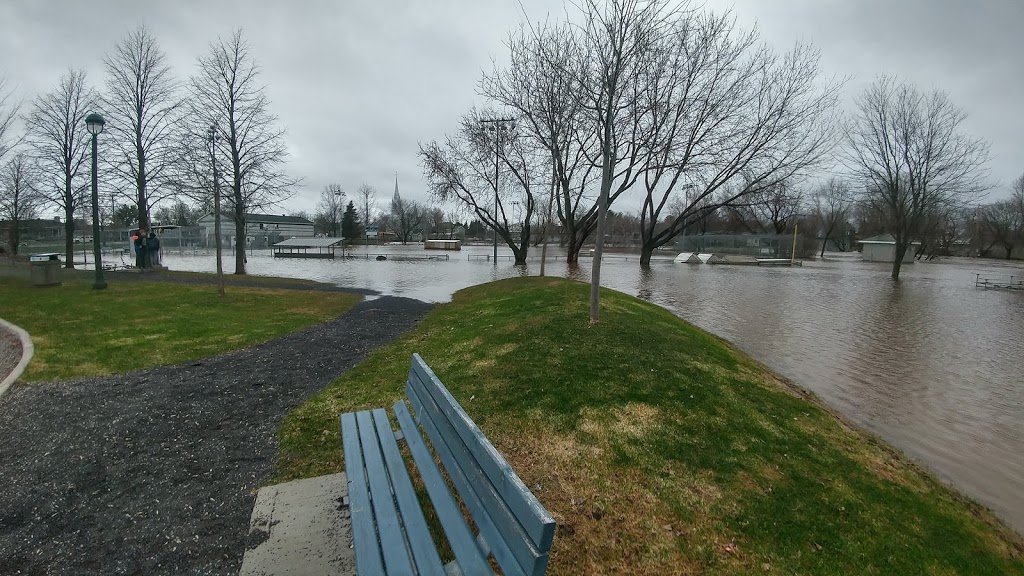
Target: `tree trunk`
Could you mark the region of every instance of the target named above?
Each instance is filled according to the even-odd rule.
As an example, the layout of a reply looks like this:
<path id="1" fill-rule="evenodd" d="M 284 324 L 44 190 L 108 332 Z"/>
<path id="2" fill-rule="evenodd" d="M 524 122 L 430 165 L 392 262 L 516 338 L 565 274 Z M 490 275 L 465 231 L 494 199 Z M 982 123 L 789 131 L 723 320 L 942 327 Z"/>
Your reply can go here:
<path id="1" fill-rule="evenodd" d="M 150 230 L 148 212 L 148 203 L 146 187 L 146 176 L 145 159 L 144 155 L 140 152 L 137 157 L 139 169 L 136 182 L 137 186 L 137 197 L 138 211 L 139 227 Z"/>
<path id="2" fill-rule="evenodd" d="M 643 268 L 649 268 L 653 253 L 654 248 L 644 244 L 641 248 L 640 266 Z"/>
<path id="3" fill-rule="evenodd" d="M 73 215 L 73 211 L 70 207 L 72 203 L 66 202 L 69 207 L 65 208 L 65 241 L 66 257 L 65 268 L 74 268 L 74 237 L 75 227 Z"/>
<path id="4" fill-rule="evenodd" d="M 11 249 L 11 253 L 12 257 L 17 255 L 20 243 L 20 233 L 19 228 L 20 220 L 17 218 L 10 220 L 9 242 Z"/>
<path id="5" fill-rule="evenodd" d="M 529 251 L 531 227 L 527 222 L 521 228 L 518 248 L 513 247 L 513 251 L 515 260 L 514 265 L 525 265 Z"/>
<path id="6" fill-rule="evenodd" d="M 825 235 L 822 244 L 821 250 L 819 258 L 823 259 L 825 250 L 829 237 L 831 233 L 831 229 L 825 233 Z"/>
<path id="7" fill-rule="evenodd" d="M 236 238 L 235 255 L 235 270 L 234 274 L 239 275 L 246 275 L 245 256 L 245 250 L 246 238 L 245 223 L 236 212 L 235 223 L 235 234 Z"/>
<path id="8" fill-rule="evenodd" d="M 547 246 L 547 241 L 545 240 L 541 247 L 541 260 L 539 276 L 544 277 L 545 275 L 545 269 Z"/>
<path id="9" fill-rule="evenodd" d="M 903 259 L 907 249 L 907 242 L 902 242 L 897 241 L 895 248 L 894 260 L 891 272 L 891 279 L 898 281 Z"/>
<path id="10" fill-rule="evenodd" d="M 575 229 L 570 229 L 567 241 L 567 255 L 566 259 L 567 263 L 578 264 L 579 255 L 584 243 L 585 239 L 576 237 Z"/>

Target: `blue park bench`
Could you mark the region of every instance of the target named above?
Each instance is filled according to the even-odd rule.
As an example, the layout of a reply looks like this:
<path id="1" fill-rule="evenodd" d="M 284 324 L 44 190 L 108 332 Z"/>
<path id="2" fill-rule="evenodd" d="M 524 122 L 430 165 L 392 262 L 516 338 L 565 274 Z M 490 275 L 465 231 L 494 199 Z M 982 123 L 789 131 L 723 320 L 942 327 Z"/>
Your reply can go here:
<path id="1" fill-rule="evenodd" d="M 556 523 L 418 354 L 414 353 L 405 391 L 416 417 L 403 399 L 392 407 L 401 430 L 393 430 L 384 409 L 341 414 L 341 425 L 357 573 L 361 575 L 420 574 L 437 576 L 492 574 L 491 557 L 505 575 L 542 575 L 546 570 Z M 445 566 L 430 534 L 425 517 L 399 449 L 398 440 L 405 440 L 455 559 Z M 460 500 L 477 528 L 476 535 L 460 509 Z M 443 465 L 443 473 L 428 448 L 428 442 Z M 450 492 L 445 473 L 456 493 Z"/>

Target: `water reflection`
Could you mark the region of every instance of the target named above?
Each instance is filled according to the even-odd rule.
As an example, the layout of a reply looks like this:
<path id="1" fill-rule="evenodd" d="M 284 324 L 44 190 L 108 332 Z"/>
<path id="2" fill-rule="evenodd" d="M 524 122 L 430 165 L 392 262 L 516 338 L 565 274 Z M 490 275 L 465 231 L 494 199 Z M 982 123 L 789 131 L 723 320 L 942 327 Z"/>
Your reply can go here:
<path id="1" fill-rule="evenodd" d="M 1024 294 L 975 290 L 974 272 L 1021 273 L 998 262 L 919 263 L 904 267 L 900 283 L 891 282 L 887 265 L 862 263 L 852 259 L 805 263 L 804 268 L 763 268 L 675 264 L 663 258 L 642 272 L 637 258 L 607 260 L 602 267 L 603 285 L 658 303 L 691 322 L 725 338 L 787 378 L 812 391 L 860 425 L 888 440 L 995 510 L 1019 530 L 1024 530 L 1024 386 L 1019 363 L 1024 356 Z M 259 253 L 248 258 L 251 273 L 313 279 L 431 301 L 447 301 L 457 289 L 498 279 L 540 272 L 538 258 L 516 268 L 508 261 L 469 260 L 469 255 L 489 253 L 490 247 L 470 247 L 445 261 L 315 261 L 275 260 Z M 550 250 L 545 273 L 585 282 L 590 280 L 590 261 L 584 258 L 578 265 L 565 265 L 563 251 Z M 213 256 L 165 256 L 165 261 L 174 269 L 213 271 Z M 375 250 L 423 255 L 422 247 L 389 247 Z"/>

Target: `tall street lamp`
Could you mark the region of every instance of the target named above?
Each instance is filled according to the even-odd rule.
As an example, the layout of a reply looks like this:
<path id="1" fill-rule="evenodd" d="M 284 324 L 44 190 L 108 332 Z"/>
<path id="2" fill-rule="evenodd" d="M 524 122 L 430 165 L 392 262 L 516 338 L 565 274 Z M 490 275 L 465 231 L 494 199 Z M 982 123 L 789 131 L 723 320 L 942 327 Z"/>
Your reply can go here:
<path id="1" fill-rule="evenodd" d="M 481 119 L 480 122 L 486 126 L 487 131 L 491 133 L 494 137 L 495 143 L 495 171 L 494 190 L 495 194 L 494 201 L 494 221 L 493 254 L 494 266 L 497 266 L 498 206 L 498 192 L 499 188 L 498 184 L 499 172 L 500 148 L 501 142 L 508 132 L 515 129 L 515 120 L 512 118 L 494 118 L 492 119 Z"/>
<path id="2" fill-rule="evenodd" d="M 92 178 L 91 185 L 92 207 L 93 249 L 94 253 L 95 269 L 94 289 L 104 289 L 108 286 L 104 279 L 101 258 L 101 243 L 99 221 L 98 196 L 97 144 L 97 136 L 102 132 L 105 123 L 104 119 L 100 114 L 93 112 L 86 116 L 85 120 L 88 132 L 92 135 Z"/>

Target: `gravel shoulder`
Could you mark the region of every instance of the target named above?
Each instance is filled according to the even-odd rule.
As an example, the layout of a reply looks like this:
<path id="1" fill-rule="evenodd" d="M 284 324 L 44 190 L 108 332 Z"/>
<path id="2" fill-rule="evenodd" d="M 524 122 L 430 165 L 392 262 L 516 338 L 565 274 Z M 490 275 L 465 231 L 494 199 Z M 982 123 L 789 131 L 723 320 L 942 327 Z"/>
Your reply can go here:
<path id="1" fill-rule="evenodd" d="M 276 431 L 285 414 L 379 347 L 413 327 L 432 306 L 406 298 L 385 297 L 363 302 L 335 320 L 254 347 L 197 362 L 99 378 L 12 387 L 0 402 L 0 574 L 238 574 L 256 491 L 270 475 L 277 453 Z"/>

